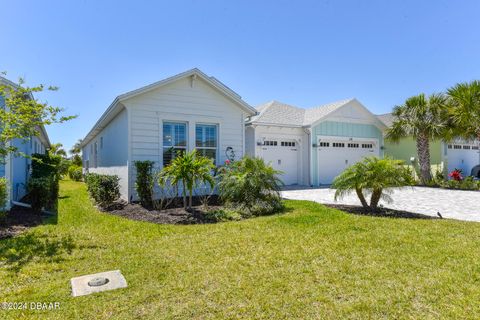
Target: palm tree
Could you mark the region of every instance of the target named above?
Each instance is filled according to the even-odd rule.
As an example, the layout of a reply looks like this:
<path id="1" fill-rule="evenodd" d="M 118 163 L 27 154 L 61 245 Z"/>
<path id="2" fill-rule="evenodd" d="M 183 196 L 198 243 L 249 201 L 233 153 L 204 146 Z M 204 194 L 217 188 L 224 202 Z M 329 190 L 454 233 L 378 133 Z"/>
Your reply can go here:
<path id="1" fill-rule="evenodd" d="M 274 212 L 282 206 L 280 193 L 280 189 L 283 184 L 279 177 L 283 172 L 276 170 L 262 159 L 245 156 L 240 160 L 229 164 L 221 168 L 219 172 L 220 181 L 219 184 L 219 194 L 222 200 L 229 205 L 238 208 L 244 209 L 250 214 L 261 214 L 260 210 L 265 213 Z"/>
<path id="2" fill-rule="evenodd" d="M 382 199 L 387 202 L 393 201 L 389 195 L 393 191 L 388 188 L 410 186 L 414 183 L 411 171 L 403 165 L 403 161 L 388 159 L 390 158 L 381 159 L 374 157 L 369 157 L 349 167 L 334 179 L 331 188 L 336 189 L 335 196 L 335 200 L 340 199 L 352 192 L 355 191 L 363 207 L 368 210 L 377 211 L 379 202 Z M 371 194 L 370 202 L 368 205 L 366 197 Z"/>
<path id="3" fill-rule="evenodd" d="M 480 81 L 476 80 L 469 83 L 460 83 L 447 90 L 449 101 L 451 118 L 456 129 L 455 132 L 457 136 L 467 139 L 476 139 L 480 140 Z"/>
<path id="4" fill-rule="evenodd" d="M 446 138 L 449 131 L 449 123 L 447 107 L 447 97 L 443 94 L 433 94 L 427 97 L 424 93 L 407 99 L 403 105 L 396 106 L 393 111 L 394 120 L 392 126 L 386 131 L 386 138 L 394 142 L 398 142 L 402 138 L 412 136 L 416 139 L 416 144 L 418 159 L 420 170 L 420 178 L 423 185 L 431 180 L 430 156 L 430 152 L 429 148 L 431 140 Z"/>
<path id="5" fill-rule="evenodd" d="M 212 189 L 214 186 L 214 180 L 211 171 L 215 168 L 212 159 L 199 155 L 196 150 L 189 152 L 183 153 L 174 158 L 172 162 L 161 171 L 158 178 L 159 185 L 163 187 L 168 183 L 174 186 L 178 186 L 181 182 L 182 186 L 182 190 L 184 209 L 187 210 L 187 190 L 188 192 L 188 210 L 192 210 L 192 199 L 193 189 L 200 184 L 209 184 Z"/>
<path id="6" fill-rule="evenodd" d="M 49 153 L 53 155 L 57 155 L 65 158 L 67 155 L 66 151 L 63 148 L 63 144 L 61 143 L 55 143 L 50 145 Z"/>
<path id="7" fill-rule="evenodd" d="M 81 153 L 81 145 L 83 140 L 82 139 L 78 139 L 77 141 L 72 147 L 69 151 L 69 153 L 73 155 L 77 155 Z"/>

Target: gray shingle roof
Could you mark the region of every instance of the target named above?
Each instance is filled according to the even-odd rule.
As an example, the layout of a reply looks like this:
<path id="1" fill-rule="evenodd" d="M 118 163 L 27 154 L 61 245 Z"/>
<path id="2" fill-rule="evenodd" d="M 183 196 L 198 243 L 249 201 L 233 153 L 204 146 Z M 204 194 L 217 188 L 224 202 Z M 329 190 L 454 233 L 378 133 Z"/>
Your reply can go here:
<path id="1" fill-rule="evenodd" d="M 388 114 L 377 115 L 377 118 L 382 122 L 388 127 L 392 127 L 391 126 L 393 122 L 393 117 L 392 113 L 386 113 Z"/>
<path id="2" fill-rule="evenodd" d="M 305 109 L 293 106 L 277 101 L 273 101 L 257 106 L 256 108 L 259 112 L 258 116 L 252 117 L 251 122 L 275 124 L 297 126 L 308 126 L 343 106 L 352 101 L 354 99 L 346 99 L 344 100 L 338 101 L 313 108 Z"/>

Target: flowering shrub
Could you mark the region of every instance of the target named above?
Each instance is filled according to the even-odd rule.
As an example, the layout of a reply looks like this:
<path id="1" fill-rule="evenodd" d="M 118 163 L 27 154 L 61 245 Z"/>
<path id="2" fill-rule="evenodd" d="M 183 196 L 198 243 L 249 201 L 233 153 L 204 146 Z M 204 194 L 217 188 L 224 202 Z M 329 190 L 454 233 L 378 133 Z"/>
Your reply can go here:
<path id="1" fill-rule="evenodd" d="M 447 175 L 455 181 L 462 181 L 463 179 L 462 172 L 463 171 L 459 169 L 455 169 Z"/>

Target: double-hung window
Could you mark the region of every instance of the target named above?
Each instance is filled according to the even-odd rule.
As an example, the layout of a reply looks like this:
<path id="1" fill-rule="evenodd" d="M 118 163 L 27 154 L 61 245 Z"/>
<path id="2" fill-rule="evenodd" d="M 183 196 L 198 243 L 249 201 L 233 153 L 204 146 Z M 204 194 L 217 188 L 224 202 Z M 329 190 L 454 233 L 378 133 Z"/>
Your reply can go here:
<path id="1" fill-rule="evenodd" d="M 168 122 L 163 122 L 163 166 L 167 166 L 178 154 L 185 152 L 187 145 L 187 128 L 186 123 Z"/>
<path id="2" fill-rule="evenodd" d="M 206 124 L 196 124 L 196 148 L 200 154 L 209 158 L 213 159 L 214 163 L 216 163 L 217 151 L 218 142 L 217 127 L 216 125 Z"/>

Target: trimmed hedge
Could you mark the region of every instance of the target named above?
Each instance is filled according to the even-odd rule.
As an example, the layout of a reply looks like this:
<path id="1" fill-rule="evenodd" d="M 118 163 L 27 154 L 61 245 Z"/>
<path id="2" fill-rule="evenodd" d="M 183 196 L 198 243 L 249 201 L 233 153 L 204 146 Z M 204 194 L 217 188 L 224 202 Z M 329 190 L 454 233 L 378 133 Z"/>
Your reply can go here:
<path id="1" fill-rule="evenodd" d="M 27 185 L 27 189 L 31 205 L 34 211 L 39 211 L 43 208 L 49 207 L 51 202 L 51 196 L 55 191 L 55 181 L 53 177 L 38 177 L 34 178 L 30 178 Z"/>
<path id="2" fill-rule="evenodd" d="M 89 173 L 85 175 L 85 181 L 87 186 L 87 190 L 90 196 L 101 209 L 106 209 L 116 200 L 120 197 L 119 177 L 115 175 L 106 175 L 93 173 Z"/>
<path id="3" fill-rule="evenodd" d="M 0 225 L 4 224 L 5 223 L 6 215 L 6 208 L 8 193 L 8 186 L 6 178 L 2 177 L 0 179 Z"/>
<path id="4" fill-rule="evenodd" d="M 43 208 L 54 209 L 56 208 L 59 191 L 60 167 L 62 159 L 60 156 L 48 154 L 32 154 L 32 173 L 27 185 L 28 196 L 33 210 L 39 211 Z"/>
<path id="5" fill-rule="evenodd" d="M 146 207 L 151 207 L 153 202 L 153 194 L 154 182 L 153 171 L 154 161 L 135 161 L 136 173 L 136 177 L 135 188 L 139 197 L 141 204 Z"/>

